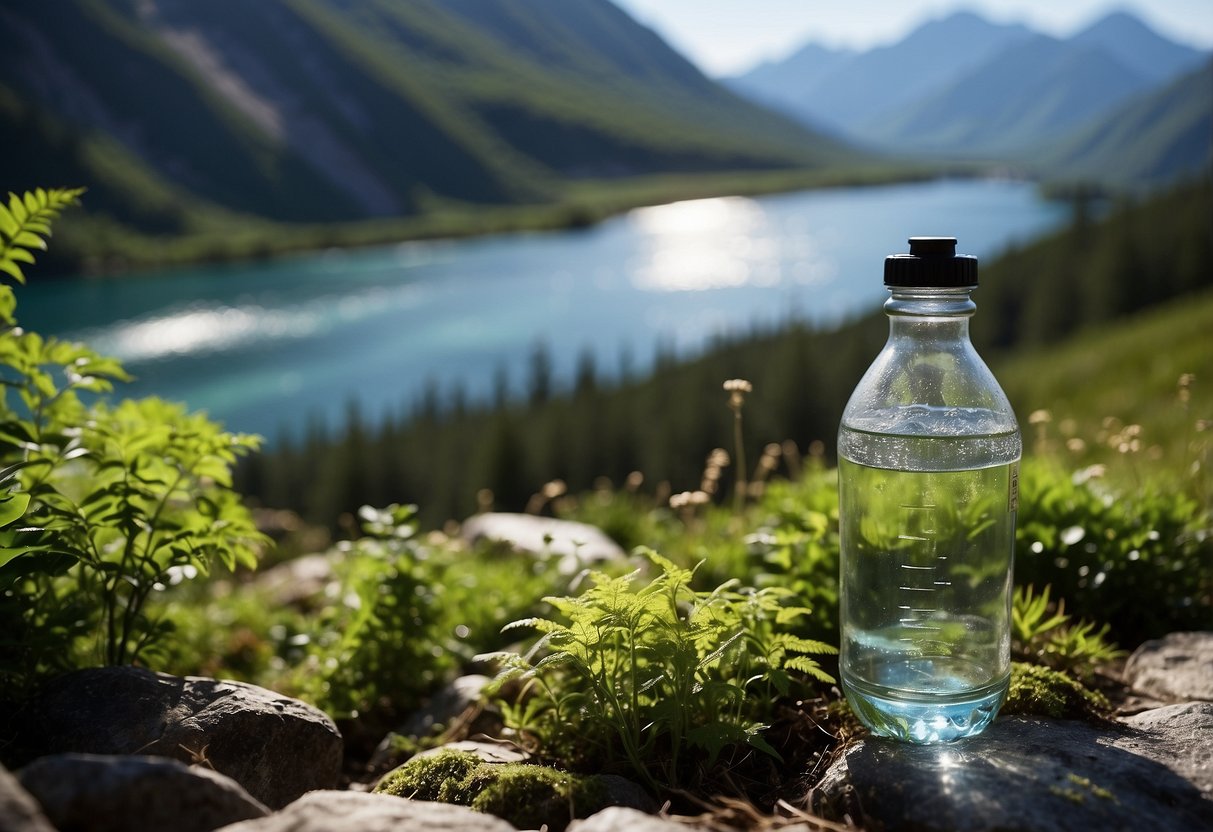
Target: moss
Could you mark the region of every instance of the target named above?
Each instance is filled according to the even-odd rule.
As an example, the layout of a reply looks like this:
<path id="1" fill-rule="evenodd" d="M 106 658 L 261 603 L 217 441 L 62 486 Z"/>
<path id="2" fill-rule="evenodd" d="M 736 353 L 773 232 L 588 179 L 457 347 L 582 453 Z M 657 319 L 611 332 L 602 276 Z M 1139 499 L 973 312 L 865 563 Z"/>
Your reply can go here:
<path id="1" fill-rule="evenodd" d="M 376 787 L 374 791 L 409 798 L 454 803 L 503 818 L 518 828 L 539 828 L 546 824 L 551 832 L 563 830 L 573 817 L 586 817 L 605 807 L 607 800 L 605 790 L 597 778 L 579 776 L 544 766 L 521 763 L 487 763 L 469 752 L 449 750 L 436 755 L 414 759 L 386 775 Z"/>
<path id="2" fill-rule="evenodd" d="M 1078 681 L 1060 672 L 1038 665 L 1017 662 L 1012 664 L 1012 676 L 1007 698 L 1000 713 L 1043 716 L 1058 719 L 1102 719 L 1111 711 L 1110 705 L 1102 694 L 1088 689 Z"/>
<path id="3" fill-rule="evenodd" d="M 462 782 L 482 761 L 473 753 L 449 750 L 436 755 L 415 758 L 385 775 L 376 787 L 375 791 L 402 797 L 424 800 L 467 803 L 442 796 L 449 790 L 450 784 Z"/>

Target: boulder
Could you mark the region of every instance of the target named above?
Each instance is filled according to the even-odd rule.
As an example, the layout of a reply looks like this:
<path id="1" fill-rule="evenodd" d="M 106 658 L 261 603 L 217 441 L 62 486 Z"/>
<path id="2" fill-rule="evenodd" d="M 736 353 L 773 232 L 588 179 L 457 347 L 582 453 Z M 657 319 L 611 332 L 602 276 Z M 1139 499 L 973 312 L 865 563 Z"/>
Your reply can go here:
<path id="1" fill-rule="evenodd" d="M 328 715 L 304 703 L 254 685 L 196 677 L 177 677 L 130 666 L 79 670 L 53 680 L 20 715 L 18 742 L 27 758 L 69 752 L 111 755 L 135 754 L 164 757 L 205 765 L 235 780 L 256 799 L 275 809 L 283 806 L 309 790 L 335 787 L 339 776 L 343 747 L 341 735 Z"/>
<path id="2" fill-rule="evenodd" d="M 617 807 L 610 807 L 586 819 L 573 821 L 565 832 L 691 832 L 717 830 L 725 827 L 712 823 L 701 825 L 689 823 L 686 818 L 674 819 L 644 813 L 631 808 Z M 768 827 L 779 832 L 813 832 L 820 827 L 799 823 L 787 825 L 782 823 Z M 758 829 L 768 828 L 759 824 Z"/>
<path id="3" fill-rule="evenodd" d="M 477 674 L 456 678 L 433 695 L 424 708 L 413 714 L 395 733 L 420 739 L 432 733 L 435 727 L 449 728 L 453 722 L 462 716 L 479 702 L 486 686 L 490 681 L 489 677 Z"/>
<path id="4" fill-rule="evenodd" d="M 613 806 L 597 813 L 586 819 L 572 821 L 566 832 L 692 832 L 693 828 L 685 823 L 649 814 L 635 809 Z"/>
<path id="5" fill-rule="evenodd" d="M 266 816 L 270 810 L 254 799 L 233 780 L 208 769 L 158 757 L 64 754 L 39 758 L 17 773 L 23 787 L 38 800 L 47 816 L 60 832 L 141 832 L 148 829 L 171 829 L 175 832 L 207 832 L 238 821 Z"/>
<path id="6" fill-rule="evenodd" d="M 1116 740 L 1117 747 L 1148 757 L 1166 766 L 1196 787 L 1208 801 L 1213 801 L 1213 703 L 1204 701 L 1171 705 L 1144 712 L 1127 718 L 1123 721 L 1137 732 Z"/>
<path id="7" fill-rule="evenodd" d="M 42 811 L 37 801 L 21 785 L 17 779 L 4 767 L 0 765 L 0 828 L 6 832 L 56 832 Z"/>
<path id="8" fill-rule="evenodd" d="M 562 574 L 573 575 L 586 566 L 626 559 L 626 552 L 600 529 L 589 524 L 526 514 L 491 512 L 474 516 L 462 523 L 461 536 L 466 542 L 473 543 L 483 539 L 507 543 L 516 549 L 538 555 L 559 557 L 558 569 Z"/>
<path id="9" fill-rule="evenodd" d="M 432 696 L 424 708 L 414 713 L 399 727 L 383 738 L 375 749 L 367 766 L 369 773 L 379 775 L 401 764 L 411 756 L 410 749 L 416 746 L 412 741 L 432 736 L 439 729 L 446 732 L 459 723 L 458 735 L 496 734 L 502 727 L 500 713 L 494 708 L 480 706 L 482 692 L 491 679 L 482 675 L 466 675 L 455 679 Z"/>
<path id="10" fill-rule="evenodd" d="M 497 817 L 450 804 L 410 800 L 389 795 L 342 791 L 315 791 L 304 796 L 277 813 L 264 818 L 245 821 L 222 828 L 222 832 L 410 832 L 415 829 L 430 832 L 514 832 L 514 827 Z"/>
<path id="11" fill-rule="evenodd" d="M 1213 804 L 1181 773 L 1187 764 L 1164 760 L 1170 752 L 1180 753 L 1160 722 L 1145 720 L 1149 728 L 1093 725 L 1085 722 L 1023 717 L 1000 718 L 980 736 L 948 745 L 914 746 L 881 739 L 865 739 L 848 750 L 830 769 L 809 798 L 812 810 L 828 818 L 841 819 L 847 814 L 862 827 L 1014 832 L 1060 832 L 1077 829 L 1213 829 Z M 1200 755 L 1201 738 L 1195 737 L 1185 753 Z M 1182 732 L 1191 728 L 1191 722 L 1176 719 L 1173 726 Z"/>
<path id="12" fill-rule="evenodd" d="M 1142 644 L 1127 661 L 1124 672 L 1124 681 L 1139 692 L 1166 701 L 1213 700 L 1213 632 L 1177 632 Z"/>
<path id="13" fill-rule="evenodd" d="M 527 762 L 530 758 L 529 754 L 513 745 L 471 740 L 461 740 L 425 750 L 415 755 L 412 759 L 431 757 L 440 755 L 447 751 L 458 751 L 470 753 L 479 758 L 481 762 L 502 764 L 506 763 Z"/>

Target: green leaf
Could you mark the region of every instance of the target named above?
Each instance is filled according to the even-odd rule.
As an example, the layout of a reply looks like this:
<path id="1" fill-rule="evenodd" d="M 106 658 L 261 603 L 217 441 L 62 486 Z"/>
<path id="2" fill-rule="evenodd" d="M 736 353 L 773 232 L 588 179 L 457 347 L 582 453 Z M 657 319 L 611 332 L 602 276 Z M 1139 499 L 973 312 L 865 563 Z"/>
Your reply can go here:
<path id="1" fill-rule="evenodd" d="M 22 271 L 5 252 L 0 254 L 0 270 L 9 275 L 22 284 L 26 283 L 25 277 Z"/>
<path id="2" fill-rule="evenodd" d="M 28 508 L 31 499 L 29 493 L 19 492 L 11 494 L 5 498 L 0 498 L 0 527 L 7 526 L 23 516 Z"/>

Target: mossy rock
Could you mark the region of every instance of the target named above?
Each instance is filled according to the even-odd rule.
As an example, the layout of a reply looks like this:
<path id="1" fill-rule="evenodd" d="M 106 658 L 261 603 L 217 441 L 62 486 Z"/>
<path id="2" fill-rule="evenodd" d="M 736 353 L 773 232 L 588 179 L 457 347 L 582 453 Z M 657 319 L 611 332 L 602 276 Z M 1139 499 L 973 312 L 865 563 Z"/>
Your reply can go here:
<path id="1" fill-rule="evenodd" d="M 1103 694 L 1091 690 L 1075 679 L 1060 672 L 1043 666 L 1015 661 L 1012 665 L 1012 674 L 1007 698 L 999 712 L 1005 715 L 1014 714 L 1043 716 L 1055 719 L 1083 719 L 1099 721 L 1106 718 L 1112 708 Z"/>
<path id="2" fill-rule="evenodd" d="M 502 818 L 521 829 L 537 829 L 546 824 L 551 832 L 563 830 L 573 818 L 585 818 L 609 805 L 606 790 L 596 778 L 575 775 L 549 767 L 525 763 L 486 763 L 474 754 L 456 750 L 447 750 L 435 755 L 415 758 L 386 775 L 374 789 L 378 792 L 408 798 L 458 804 Z"/>

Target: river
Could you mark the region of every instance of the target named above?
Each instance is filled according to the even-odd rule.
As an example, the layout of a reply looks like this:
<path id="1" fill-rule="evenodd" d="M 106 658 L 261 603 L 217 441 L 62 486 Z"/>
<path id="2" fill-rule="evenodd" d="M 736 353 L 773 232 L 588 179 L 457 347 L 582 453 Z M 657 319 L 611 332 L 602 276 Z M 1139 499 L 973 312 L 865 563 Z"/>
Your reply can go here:
<path id="1" fill-rule="evenodd" d="M 624 365 L 645 372 L 659 347 L 688 356 L 716 337 L 797 318 L 825 327 L 877 307 L 886 296 L 881 281 L 883 256 L 905 250 L 909 235 L 956 235 L 960 250 L 987 259 L 1013 242 L 1026 242 L 1064 222 L 1065 206 L 1043 200 L 1031 184 L 997 180 L 945 180 L 890 186 L 818 190 L 754 198 L 724 197 L 637 209 L 590 228 L 318 253 L 266 262 L 178 270 L 118 279 L 37 280 L 17 289 L 19 321 L 41 334 L 85 341 L 100 352 L 121 358 L 137 381 L 120 389 L 127 396 L 159 395 L 206 411 L 234 431 L 298 435 L 310 419 L 339 429 L 352 400 L 369 423 L 412 406 L 428 383 L 449 397 L 458 387 L 471 400 L 486 398 L 503 370 L 515 392 L 524 389 L 531 357 L 540 343 L 549 351 L 557 384 L 569 382 L 580 353 L 591 353 L 601 375 L 610 377 Z"/>

